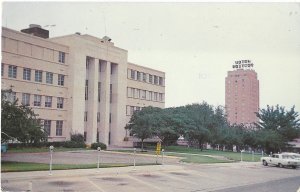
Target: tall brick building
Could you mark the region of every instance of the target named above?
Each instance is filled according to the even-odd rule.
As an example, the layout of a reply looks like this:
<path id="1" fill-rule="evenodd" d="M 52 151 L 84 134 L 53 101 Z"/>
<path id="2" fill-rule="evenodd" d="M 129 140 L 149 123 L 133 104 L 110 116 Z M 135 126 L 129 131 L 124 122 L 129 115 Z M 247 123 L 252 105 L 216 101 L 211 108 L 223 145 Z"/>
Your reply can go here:
<path id="1" fill-rule="evenodd" d="M 249 60 L 243 60 L 239 61 L 237 60 L 233 66 L 234 70 L 232 71 L 228 71 L 228 74 L 225 80 L 225 106 L 226 110 L 227 118 L 230 124 L 243 124 L 249 126 L 254 123 L 258 121 L 255 112 L 258 112 L 259 108 L 259 81 L 257 78 L 257 73 L 250 67 L 253 67 L 253 63 Z"/>

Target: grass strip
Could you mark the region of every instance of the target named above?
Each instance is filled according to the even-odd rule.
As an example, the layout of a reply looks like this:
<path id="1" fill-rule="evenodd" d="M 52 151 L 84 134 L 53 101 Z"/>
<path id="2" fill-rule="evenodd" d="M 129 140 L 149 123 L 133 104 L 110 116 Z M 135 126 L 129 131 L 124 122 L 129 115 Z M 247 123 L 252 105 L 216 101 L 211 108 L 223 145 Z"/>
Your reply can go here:
<path id="1" fill-rule="evenodd" d="M 39 148 L 35 147 L 26 147 L 22 148 L 10 148 L 8 149 L 8 153 L 36 153 L 45 152 L 49 152 L 49 148 L 47 147 L 41 147 Z M 54 148 L 55 153 L 56 152 L 71 151 L 90 150 L 89 148 L 70 148 L 60 147 L 56 147 L 58 148 Z"/>
<path id="2" fill-rule="evenodd" d="M 36 171 L 45 171 L 49 170 L 49 164 L 38 163 L 18 162 L 14 162 L 4 161 L 2 162 L 1 163 L 1 172 L 17 172 Z M 59 170 L 78 169 L 88 169 L 97 168 L 97 164 L 53 164 L 52 166 L 52 170 Z M 132 166 L 132 164 L 101 164 L 100 163 L 99 168 L 106 168 L 119 167 L 123 167 Z M 151 165 L 156 165 L 154 164 L 136 164 L 136 166 Z"/>

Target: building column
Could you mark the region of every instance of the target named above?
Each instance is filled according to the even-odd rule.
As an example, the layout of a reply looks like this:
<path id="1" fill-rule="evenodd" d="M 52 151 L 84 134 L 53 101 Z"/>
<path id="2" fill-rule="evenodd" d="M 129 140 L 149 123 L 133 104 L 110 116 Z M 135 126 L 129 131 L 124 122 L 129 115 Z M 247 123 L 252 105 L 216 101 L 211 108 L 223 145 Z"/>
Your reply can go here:
<path id="1" fill-rule="evenodd" d="M 101 59 L 101 66 L 100 79 L 99 77 L 101 84 L 100 105 L 99 107 L 100 117 L 99 137 L 99 141 L 107 145 L 109 145 L 110 127 L 110 112 L 111 114 L 110 107 L 110 86 L 111 80 L 110 82 L 111 70 L 111 63 L 107 61 L 102 61 Z"/>
<path id="2" fill-rule="evenodd" d="M 94 58 L 90 58 L 91 61 L 89 65 L 88 74 L 88 92 L 87 111 L 87 128 L 86 143 L 89 144 L 96 142 L 97 132 L 97 115 L 98 107 L 97 109 L 98 103 L 98 74 L 99 76 L 98 69 L 98 63 Z"/>

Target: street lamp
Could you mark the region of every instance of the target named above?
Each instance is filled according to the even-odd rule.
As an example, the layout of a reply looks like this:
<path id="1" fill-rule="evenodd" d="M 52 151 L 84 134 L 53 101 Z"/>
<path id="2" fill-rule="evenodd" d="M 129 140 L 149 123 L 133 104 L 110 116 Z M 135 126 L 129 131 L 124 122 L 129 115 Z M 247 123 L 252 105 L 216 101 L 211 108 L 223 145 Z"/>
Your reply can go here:
<path id="1" fill-rule="evenodd" d="M 52 156 L 54 148 L 52 145 L 49 147 L 50 151 L 50 162 L 49 171 L 49 175 L 52 175 Z"/>

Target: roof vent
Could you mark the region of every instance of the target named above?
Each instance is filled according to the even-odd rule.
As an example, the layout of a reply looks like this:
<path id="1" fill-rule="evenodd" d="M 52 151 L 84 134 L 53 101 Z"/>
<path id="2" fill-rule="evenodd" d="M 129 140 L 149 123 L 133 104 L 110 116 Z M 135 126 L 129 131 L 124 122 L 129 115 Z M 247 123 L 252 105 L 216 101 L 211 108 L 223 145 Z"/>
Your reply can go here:
<path id="1" fill-rule="evenodd" d="M 41 28 L 41 26 L 37 24 L 31 24 L 30 23 L 29 28 Z"/>
<path id="2" fill-rule="evenodd" d="M 106 36 L 105 35 L 102 39 L 105 41 L 109 41 L 109 43 L 112 39 L 110 37 Z"/>

